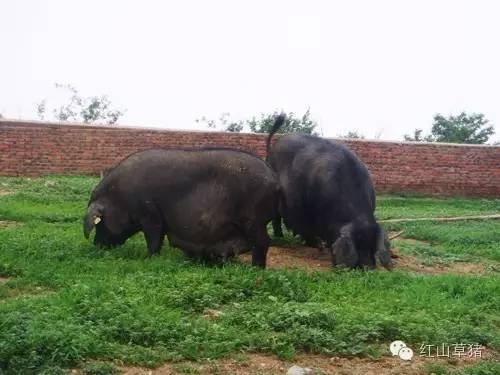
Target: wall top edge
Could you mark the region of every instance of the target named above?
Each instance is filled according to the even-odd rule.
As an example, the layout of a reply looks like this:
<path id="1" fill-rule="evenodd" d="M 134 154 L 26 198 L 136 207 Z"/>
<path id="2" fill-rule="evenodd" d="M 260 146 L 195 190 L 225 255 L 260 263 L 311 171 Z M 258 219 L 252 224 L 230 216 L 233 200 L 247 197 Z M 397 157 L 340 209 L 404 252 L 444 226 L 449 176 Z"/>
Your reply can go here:
<path id="1" fill-rule="evenodd" d="M 98 125 L 92 125 L 74 122 L 52 122 L 33 120 L 8 119 L 2 118 L 0 121 L 0 127 L 4 126 L 25 127 L 36 127 L 41 128 L 47 126 L 52 128 L 56 127 L 60 128 L 89 129 L 124 130 L 145 131 L 161 133 L 178 132 L 205 134 L 243 135 L 258 136 L 263 137 L 267 134 L 253 133 L 231 133 L 219 131 L 200 130 L 192 129 L 183 129 L 156 127 L 145 127 L 134 125 L 110 125 L 106 124 Z M 470 144 L 443 143 L 433 142 L 420 142 L 402 141 L 371 139 L 356 139 L 346 138 L 324 137 L 332 140 L 345 141 L 359 143 L 378 143 L 400 145 L 409 144 L 407 145 L 442 147 L 456 147 L 479 148 L 485 148 L 500 149 L 500 145 Z"/>

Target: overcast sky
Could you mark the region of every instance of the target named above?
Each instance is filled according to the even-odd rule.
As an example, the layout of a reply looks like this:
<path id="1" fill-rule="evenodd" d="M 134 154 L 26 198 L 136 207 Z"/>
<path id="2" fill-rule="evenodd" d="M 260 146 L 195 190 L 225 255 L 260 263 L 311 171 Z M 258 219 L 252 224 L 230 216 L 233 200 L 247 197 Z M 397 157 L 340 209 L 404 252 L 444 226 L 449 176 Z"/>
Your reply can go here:
<path id="1" fill-rule="evenodd" d="M 256 114 L 282 109 L 302 113 L 309 107 L 327 137 L 356 130 L 371 138 L 380 133 L 380 138 L 398 140 L 417 127 L 429 131 L 434 113 L 455 114 L 461 111 L 482 112 L 500 130 L 500 1 L 460 0 L 328 1 L 215 1 L 183 1 L 0 0 L 0 113 L 10 118 L 35 118 L 36 103 L 47 97 L 49 107 L 58 104 L 58 95 L 54 82 L 73 84 L 84 95 L 108 94 L 115 106 L 128 109 L 120 124 L 174 128 L 203 128 L 195 119 L 204 116 L 215 119 L 223 112 L 230 112 L 233 119 L 244 119 Z"/>

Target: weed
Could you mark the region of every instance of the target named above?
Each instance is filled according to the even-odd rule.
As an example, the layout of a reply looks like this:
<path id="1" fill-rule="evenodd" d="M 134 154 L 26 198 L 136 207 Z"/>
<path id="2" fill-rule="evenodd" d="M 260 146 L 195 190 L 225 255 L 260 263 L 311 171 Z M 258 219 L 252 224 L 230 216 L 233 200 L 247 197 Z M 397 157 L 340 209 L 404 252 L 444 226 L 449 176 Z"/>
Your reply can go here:
<path id="1" fill-rule="evenodd" d="M 85 375 L 111 375 L 118 374 L 119 370 L 114 364 L 105 362 L 90 362 L 85 364 L 82 368 L 82 373 Z"/>

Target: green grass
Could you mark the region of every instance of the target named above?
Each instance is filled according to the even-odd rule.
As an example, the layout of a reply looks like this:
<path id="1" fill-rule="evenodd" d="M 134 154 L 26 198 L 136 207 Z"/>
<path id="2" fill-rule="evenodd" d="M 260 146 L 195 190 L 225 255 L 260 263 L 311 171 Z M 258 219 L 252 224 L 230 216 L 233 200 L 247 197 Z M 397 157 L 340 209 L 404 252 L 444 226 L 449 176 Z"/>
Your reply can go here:
<path id="1" fill-rule="evenodd" d="M 0 188 L 14 193 L 0 197 L 0 220 L 21 220 L 22 226 L 0 229 L 0 276 L 12 276 L 12 280 L 0 284 L 0 373 L 57 373 L 69 368 L 80 367 L 88 374 L 113 373 L 116 369 L 111 362 L 154 366 L 170 360 L 218 358 L 253 351 L 276 354 L 283 358 L 291 358 L 297 351 L 353 356 L 386 356 L 388 344 L 395 339 L 403 340 L 415 349 L 422 343 L 433 344 L 462 342 L 482 344 L 494 351 L 500 350 L 500 277 L 495 271 L 483 276 L 465 275 L 421 275 L 400 271 L 353 271 L 309 272 L 298 270 L 259 270 L 236 262 L 222 267 L 208 267 L 187 261 L 178 250 L 165 246 L 160 257 L 146 258 L 144 239 L 139 234 L 115 250 L 99 250 L 83 238 L 81 221 L 91 189 L 97 180 L 84 177 L 51 177 L 42 179 L 0 178 Z M 390 229 L 405 228 L 405 236 L 431 242 L 401 250 L 452 261 L 463 260 L 493 263 L 500 260 L 500 221 L 473 221 L 475 222 L 391 224 Z M 382 197 L 379 201 L 379 217 L 440 216 L 473 213 L 499 213 L 499 201 L 463 199 L 438 200 L 419 198 Z M 484 363 L 470 374 L 488 373 L 496 364 Z M 215 318 L 205 318 L 203 311 L 208 308 L 220 310 L 222 314 Z M 297 241 L 289 235 L 281 243 Z"/>
<path id="2" fill-rule="evenodd" d="M 448 223 L 430 221 L 420 222 L 394 223 L 386 224 L 385 227 L 394 230 L 404 230 L 403 236 L 423 241 L 430 242 L 426 249 L 436 255 L 440 255 L 444 257 L 455 257 L 464 260 L 472 260 L 470 259 L 500 262 L 500 220 L 468 220 L 466 221 L 446 222 Z M 419 250 L 417 245 L 415 251 Z"/>
<path id="3" fill-rule="evenodd" d="M 398 196 L 379 196 L 377 199 L 377 219 L 415 218 L 420 217 L 451 217 L 473 215 L 479 215 L 500 214 L 500 199 L 477 199 L 455 198 L 442 199 L 418 197 L 408 196 L 410 197 Z"/>

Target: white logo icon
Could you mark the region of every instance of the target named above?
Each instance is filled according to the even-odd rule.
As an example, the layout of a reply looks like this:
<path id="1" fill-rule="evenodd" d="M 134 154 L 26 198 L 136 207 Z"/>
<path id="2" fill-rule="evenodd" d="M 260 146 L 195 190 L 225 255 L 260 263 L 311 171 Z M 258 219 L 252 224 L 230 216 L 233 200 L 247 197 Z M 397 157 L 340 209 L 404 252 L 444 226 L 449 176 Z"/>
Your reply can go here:
<path id="1" fill-rule="evenodd" d="M 413 352 L 411 348 L 407 347 L 405 343 L 402 341 L 398 340 L 393 342 L 390 345 L 390 350 L 393 356 L 394 356 L 398 355 L 401 359 L 407 361 L 411 360 L 413 356 Z"/>
<path id="2" fill-rule="evenodd" d="M 411 360 L 413 356 L 413 350 L 407 347 L 403 347 L 405 348 L 401 348 L 398 354 L 401 359 L 407 361 Z"/>
<path id="3" fill-rule="evenodd" d="M 393 356 L 397 356 L 399 352 L 402 348 L 406 347 L 406 344 L 402 341 L 398 340 L 393 342 L 390 344 L 390 350 Z"/>

